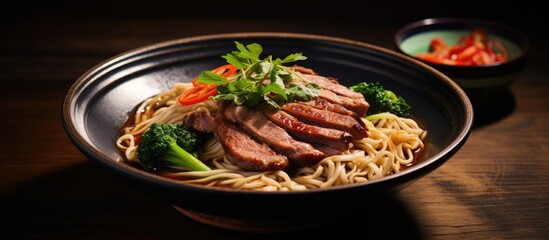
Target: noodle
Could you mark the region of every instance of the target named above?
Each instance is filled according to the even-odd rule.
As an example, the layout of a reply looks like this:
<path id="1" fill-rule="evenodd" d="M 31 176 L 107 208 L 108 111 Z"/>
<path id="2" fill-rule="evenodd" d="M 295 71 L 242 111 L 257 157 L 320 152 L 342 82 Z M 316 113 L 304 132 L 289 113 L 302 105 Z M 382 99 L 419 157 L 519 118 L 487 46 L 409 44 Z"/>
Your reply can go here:
<path id="1" fill-rule="evenodd" d="M 158 174 L 184 182 L 210 186 L 263 191 L 290 191 L 323 188 L 359 183 L 381 178 L 399 172 L 416 161 L 418 153 L 425 148 L 423 141 L 427 133 L 411 118 L 402 118 L 390 113 L 382 113 L 373 121 L 362 118 L 368 130 L 368 137 L 363 139 L 355 140 L 350 144 L 350 148 L 342 154 L 328 157 L 311 167 L 302 167 L 290 173 L 283 171 L 251 172 L 243 171 L 229 161 L 219 141 L 214 137 L 207 140 L 202 147 L 202 151 L 198 157 L 213 169 L 208 171 L 163 171 Z M 139 164 L 137 157 L 137 140 L 149 127 L 153 123 L 182 123 L 185 113 L 200 110 L 210 115 L 215 115 L 218 109 L 217 101 L 207 100 L 196 104 L 185 106 L 177 103 L 176 97 L 187 89 L 192 87 L 192 83 L 177 83 L 172 88 L 146 100 L 137 108 L 132 126 L 125 127 L 116 144 L 130 163 Z"/>

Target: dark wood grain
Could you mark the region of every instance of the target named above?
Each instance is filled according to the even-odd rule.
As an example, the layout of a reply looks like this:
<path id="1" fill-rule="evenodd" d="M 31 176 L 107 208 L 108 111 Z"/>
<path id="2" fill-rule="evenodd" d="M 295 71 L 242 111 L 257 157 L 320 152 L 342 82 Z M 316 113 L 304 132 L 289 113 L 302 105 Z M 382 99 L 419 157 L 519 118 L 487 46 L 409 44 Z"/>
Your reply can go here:
<path id="1" fill-rule="evenodd" d="M 216 33 L 254 31 L 301 32 L 348 38 L 392 48 L 392 35 L 402 24 L 424 15 L 406 16 L 400 19 L 361 21 L 357 18 L 345 21 L 296 21 L 279 18 L 238 19 L 210 19 L 197 16 L 177 18 L 173 14 L 165 18 L 133 15 L 129 19 L 115 18 L 80 18 L 73 12 L 65 17 L 46 18 L 36 10 L 20 20 L 13 14 L 2 26 L 0 44 L 0 98 L 2 135 L 0 145 L 0 231 L 14 239 L 253 239 L 261 236 L 218 229 L 195 222 L 178 213 L 174 208 L 136 190 L 85 158 L 68 140 L 61 123 L 61 105 L 64 95 L 72 83 L 89 68 L 117 54 L 145 45 L 177 38 Z M 386 227 L 394 228 L 386 236 L 403 236 L 409 239 L 546 239 L 549 233 L 549 85 L 546 58 L 549 51 L 546 37 L 527 22 L 519 22 L 519 26 L 531 37 L 533 51 L 526 68 L 514 86 L 497 93 L 490 99 L 479 100 L 481 107 L 475 107 L 475 126 L 467 142 L 455 156 L 442 166 L 394 196 L 388 196 L 377 206 L 366 206 L 358 222 L 351 221 L 356 218 L 329 220 L 330 226 L 289 233 L 261 235 L 263 239 L 332 237 L 360 236 L 366 238 Z"/>

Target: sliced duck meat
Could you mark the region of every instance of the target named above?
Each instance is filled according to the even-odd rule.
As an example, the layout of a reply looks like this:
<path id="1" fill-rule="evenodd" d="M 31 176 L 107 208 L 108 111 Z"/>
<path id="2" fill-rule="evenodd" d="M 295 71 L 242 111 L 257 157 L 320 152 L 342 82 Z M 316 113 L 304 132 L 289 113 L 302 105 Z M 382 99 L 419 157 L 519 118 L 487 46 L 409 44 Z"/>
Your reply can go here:
<path id="1" fill-rule="evenodd" d="M 306 74 L 314 75 L 318 74 L 312 69 L 308 68 L 302 66 L 296 65 L 292 67 L 294 71 L 295 71 Z"/>
<path id="2" fill-rule="evenodd" d="M 343 154 L 344 151 L 342 151 L 338 149 L 333 148 L 332 146 L 315 143 L 314 142 L 313 146 L 320 151 L 324 153 L 328 156 L 339 155 Z"/>
<path id="3" fill-rule="evenodd" d="M 297 73 L 299 77 L 294 78 L 291 83 L 294 84 L 301 84 L 303 85 L 313 83 L 317 84 L 321 89 L 319 93 L 319 97 L 324 99 L 330 102 L 341 105 L 346 108 L 354 112 L 361 117 L 365 116 L 370 106 L 362 94 L 352 91 L 345 86 L 340 84 L 335 80 L 328 78 L 316 75 Z"/>
<path id="4" fill-rule="evenodd" d="M 366 125 L 360 120 L 358 120 L 354 117 L 326 110 L 319 109 L 297 102 L 282 104 L 281 109 L 293 116 L 294 116 L 307 123 L 324 127 L 338 129 L 349 133 L 356 139 L 361 139 L 368 136 Z"/>
<path id="5" fill-rule="evenodd" d="M 278 154 L 265 144 L 258 142 L 252 138 L 243 130 L 239 127 L 231 123 L 224 121 L 219 121 L 215 133 L 223 147 L 231 162 L 243 170 L 248 171 L 259 171 L 282 170 L 288 168 L 289 162 L 286 156 Z"/>
<path id="6" fill-rule="evenodd" d="M 346 108 L 354 112 L 358 115 L 362 117 L 365 116 L 370 106 L 369 105 L 364 99 L 354 98 L 339 95 L 329 90 L 322 89 L 319 93 L 319 97 L 324 99 L 330 102 L 341 105 Z"/>
<path id="7" fill-rule="evenodd" d="M 215 118 L 211 116 L 206 112 L 202 110 L 197 110 L 199 111 L 195 111 L 185 114 L 185 115 L 183 119 L 183 126 L 184 126 L 189 129 L 199 132 L 206 133 L 211 133 L 214 131 L 215 127 Z"/>
<path id="8" fill-rule="evenodd" d="M 347 150 L 349 146 L 349 143 L 354 139 L 350 133 L 336 129 L 322 127 L 305 123 L 301 121 L 297 118 L 281 110 L 270 107 L 264 107 L 262 110 L 269 120 L 283 128 L 295 138 L 309 143 L 326 145 L 341 152 Z M 323 153 L 329 155 L 333 155 L 333 151 L 331 150 Z"/>
<path id="9" fill-rule="evenodd" d="M 326 110 L 334 112 L 341 114 L 352 116 L 356 118 L 360 117 L 354 112 L 346 108 L 341 105 L 330 102 L 325 99 L 319 97 L 315 97 L 310 101 L 299 102 L 299 103 L 313 107 L 319 109 Z"/>
<path id="10" fill-rule="evenodd" d="M 224 116 L 227 120 L 240 126 L 249 134 L 255 138 L 255 139 L 268 145 L 274 150 L 280 154 L 286 155 L 290 161 L 290 164 L 297 166 L 310 166 L 317 163 L 322 159 L 326 157 L 326 154 L 314 148 L 311 144 L 294 139 L 288 132 L 268 119 L 262 112 L 243 106 L 232 104 L 222 109 Z"/>
<path id="11" fill-rule="evenodd" d="M 363 94 L 355 92 L 349 89 L 349 88 L 338 83 L 337 80 L 327 78 L 327 77 L 317 75 L 305 74 L 299 74 L 305 82 L 310 83 L 314 83 L 323 89 L 331 91 L 339 95 L 344 96 L 355 99 L 359 99 L 363 100 L 367 104 L 365 100 Z"/>

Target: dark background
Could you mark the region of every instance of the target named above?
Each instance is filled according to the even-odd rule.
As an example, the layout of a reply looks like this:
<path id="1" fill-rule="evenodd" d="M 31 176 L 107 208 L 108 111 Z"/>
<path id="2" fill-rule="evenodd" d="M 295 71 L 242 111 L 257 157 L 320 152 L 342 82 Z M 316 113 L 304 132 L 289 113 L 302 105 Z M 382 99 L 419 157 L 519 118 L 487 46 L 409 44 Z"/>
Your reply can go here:
<path id="1" fill-rule="evenodd" d="M 17 80 L 25 74 L 42 74 L 40 79 L 29 79 L 42 84 L 47 82 L 66 85 L 75 80 L 88 69 L 108 58 L 142 46 L 175 39 L 201 35 L 237 32 L 290 32 L 327 35 L 366 42 L 395 50 L 393 35 L 402 27 L 414 21 L 437 17 L 457 17 L 481 19 L 509 25 L 526 34 L 531 40 L 530 58 L 543 59 L 548 51 L 544 43 L 548 42 L 546 9 L 540 1 L 520 1 L 434 0 L 397 1 L 383 0 L 373 1 L 339 0 L 334 1 L 256 0 L 223 1 L 219 0 L 195 0 L 191 1 L 161 0 L 144 1 L 114 0 L 85 1 L 77 0 L 45 1 L 32 0 L 3 3 L 1 7 L 0 44 L 0 54 L 6 64 L 0 64 L 0 81 Z M 60 71 L 54 75 L 43 75 L 47 68 L 55 68 Z"/>
<path id="2" fill-rule="evenodd" d="M 161 41 L 191 36 L 232 32 L 293 32 L 328 35 L 367 42 L 389 48 L 393 48 L 393 34 L 401 27 L 411 22 L 434 17 L 462 17 L 495 21 L 515 27 L 531 38 L 533 52 L 534 56 L 544 49 L 537 49 L 539 42 L 547 42 L 546 8 L 542 7 L 541 1 L 524 1 L 432 0 L 398 1 L 383 0 L 373 1 L 346 0 L 324 1 L 268 0 L 246 0 L 232 1 L 210 0 L 179 1 L 173 0 L 135 1 L 126 0 L 72 1 L 68 0 L 54 1 L 30 0 L 3 3 L 1 7 L 0 43 L 4 46 L 0 51 L 3 55 L 21 53 L 37 54 L 29 45 L 48 51 L 39 53 L 42 57 L 76 55 L 94 57 L 99 61 L 124 51 Z M 70 38 L 80 45 L 67 52 L 67 46 L 60 43 Z"/>
<path id="3" fill-rule="evenodd" d="M 241 0 L 237 1 L 203 0 L 186 1 L 166 0 L 144 1 L 114 0 L 83 1 L 79 0 L 45 1 L 32 0 L 9 2 L 2 4 L 4 15 L 12 20 L 23 19 L 29 17 L 63 19 L 78 19 L 117 18 L 121 19 L 134 18 L 228 18 L 251 18 L 301 20 L 356 21 L 363 23 L 383 22 L 397 20 L 407 21 L 420 18 L 448 16 L 477 17 L 501 21 L 520 23 L 534 20 L 543 22 L 542 15 L 546 12 L 539 1 L 494 1 L 450 0 L 446 1 L 434 0 L 394 1 L 374 1 L 340 0 L 336 1 L 262 0 Z"/>
<path id="4" fill-rule="evenodd" d="M 394 23 L 403 24 L 424 18 L 439 17 L 470 17 L 498 21 L 513 25 L 524 26 L 530 29 L 544 26 L 546 9 L 542 7 L 541 1 L 496 1 L 448 0 L 382 1 L 338 0 L 334 1 L 264 0 L 246 0 L 232 1 L 210 0 L 179 1 L 171 0 L 137 1 L 122 0 L 110 1 L 101 0 L 97 1 L 72 1 L 68 0 L 56 1 L 41 1 L 34 0 L 3 3 L 2 8 L 3 25 L 13 25 L 25 20 L 40 21 L 48 20 L 63 21 L 91 20 L 95 21 L 145 19 L 224 19 L 277 20 L 298 24 L 302 22 L 336 22 L 352 24 L 364 24 L 368 25 Z M 230 29 L 217 29 L 221 31 L 230 31 Z"/>

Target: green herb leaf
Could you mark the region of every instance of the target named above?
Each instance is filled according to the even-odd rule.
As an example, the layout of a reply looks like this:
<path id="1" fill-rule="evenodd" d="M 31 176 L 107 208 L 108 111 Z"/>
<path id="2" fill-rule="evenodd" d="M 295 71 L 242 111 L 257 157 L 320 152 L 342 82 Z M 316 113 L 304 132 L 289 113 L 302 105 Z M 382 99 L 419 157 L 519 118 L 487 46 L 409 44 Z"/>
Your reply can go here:
<path id="1" fill-rule="evenodd" d="M 228 63 L 237 67 L 239 72 L 229 80 L 218 74 L 208 71 L 199 75 L 198 81 L 218 85 L 218 94 L 212 98 L 218 100 L 230 100 L 237 104 L 252 107 L 264 102 L 274 107 L 279 108 L 277 102 L 285 102 L 299 99 L 307 101 L 318 95 L 319 87 L 314 84 L 285 86 L 296 75 L 291 68 L 283 66 L 282 64 L 308 59 L 300 53 L 290 54 L 283 59 L 277 58 L 274 61 L 272 55 L 260 60 L 260 56 L 263 50 L 262 46 L 256 43 L 245 45 L 235 40 L 237 50 L 222 56 Z"/>
<path id="2" fill-rule="evenodd" d="M 243 69 L 249 66 L 249 64 L 245 59 L 239 58 L 235 52 L 234 52 L 230 54 L 223 55 L 222 58 L 226 59 L 227 63 L 234 65 L 235 67 L 239 69 Z"/>
<path id="3" fill-rule="evenodd" d="M 215 73 L 211 71 L 203 71 L 199 76 L 197 80 L 197 83 L 203 83 L 220 85 L 224 84 L 228 82 L 228 79 L 227 79 L 219 74 Z"/>
<path id="4" fill-rule="evenodd" d="M 288 63 L 297 61 L 301 60 L 305 60 L 308 58 L 304 56 L 303 57 L 302 53 L 294 53 L 289 55 L 285 58 L 282 60 L 281 60 L 280 64 Z"/>
<path id="5" fill-rule="evenodd" d="M 262 51 L 262 46 L 256 43 L 249 44 L 245 46 L 239 42 L 235 41 L 236 47 L 241 51 L 236 53 L 239 58 L 248 59 L 252 63 L 259 61 L 259 57 Z"/>
<path id="6" fill-rule="evenodd" d="M 261 89 L 260 87 L 260 92 L 261 94 L 266 96 L 272 93 L 273 93 L 279 96 L 284 100 L 286 101 L 287 99 L 287 94 L 286 94 L 284 85 L 279 85 L 281 84 L 275 82 L 267 85 L 262 85 Z"/>
<path id="7" fill-rule="evenodd" d="M 271 71 L 272 67 L 272 65 L 270 62 L 266 61 L 261 61 L 256 64 L 254 64 L 251 70 L 251 72 L 249 76 L 251 78 L 258 81 L 263 81 Z"/>
<path id="8" fill-rule="evenodd" d="M 304 101 L 310 101 L 313 97 L 318 95 L 321 88 L 316 84 L 312 83 L 309 84 L 304 86 L 295 84 L 290 85 L 287 89 L 287 91 L 291 97 L 288 101 L 292 101 L 298 99 Z"/>
<path id="9" fill-rule="evenodd" d="M 276 81 L 280 80 L 283 82 L 281 83 L 286 83 L 292 80 L 292 74 L 289 72 L 285 70 L 280 68 L 277 68 L 272 71 L 271 70 L 271 74 L 270 79 L 275 79 Z"/>

